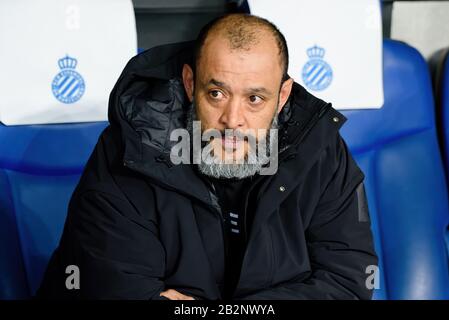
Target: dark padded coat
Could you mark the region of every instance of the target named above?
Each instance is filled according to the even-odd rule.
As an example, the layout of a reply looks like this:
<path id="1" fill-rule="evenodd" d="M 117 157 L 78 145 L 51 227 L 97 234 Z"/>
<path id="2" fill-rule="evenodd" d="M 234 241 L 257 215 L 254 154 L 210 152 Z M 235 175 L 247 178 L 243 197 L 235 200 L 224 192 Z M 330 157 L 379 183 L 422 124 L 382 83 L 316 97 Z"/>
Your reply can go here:
<path id="1" fill-rule="evenodd" d="M 170 130 L 185 126 L 185 111 L 189 104 L 181 80 L 182 65 L 192 61 L 192 42 L 151 48 L 130 60 L 111 93 L 109 105 L 109 125 L 101 135 L 69 204 L 69 211 L 61 241 L 50 262 L 38 295 L 42 298 L 126 299 L 161 299 L 158 293 L 170 287 L 199 299 L 223 299 L 225 255 L 225 240 L 221 212 L 213 191 L 194 171 L 191 164 L 172 165 L 169 154 L 172 143 L 169 139 Z M 253 217 L 240 277 L 232 299 L 370 299 L 373 292 L 366 287 L 368 265 L 377 265 L 363 187 L 364 175 L 354 161 L 338 131 L 347 119 L 329 104 L 315 97 L 295 82 L 288 102 L 279 115 L 279 168 L 275 175 L 261 177 L 259 187 L 253 191 L 251 208 Z M 68 290 L 65 285 L 68 265 L 77 265 L 80 271 L 80 289 Z"/>

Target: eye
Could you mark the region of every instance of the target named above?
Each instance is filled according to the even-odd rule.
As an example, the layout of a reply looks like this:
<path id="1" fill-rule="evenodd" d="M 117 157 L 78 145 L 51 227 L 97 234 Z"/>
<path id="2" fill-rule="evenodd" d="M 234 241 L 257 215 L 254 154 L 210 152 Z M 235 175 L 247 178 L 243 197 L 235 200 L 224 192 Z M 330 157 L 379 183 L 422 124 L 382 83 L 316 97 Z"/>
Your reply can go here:
<path id="1" fill-rule="evenodd" d="M 223 98 L 223 93 L 218 90 L 211 90 L 209 93 L 210 97 L 213 99 L 218 100 Z"/>
<path id="2" fill-rule="evenodd" d="M 249 98 L 251 104 L 261 104 L 259 103 L 263 102 L 263 98 L 262 98 L 259 96 L 255 95 L 251 95 Z"/>

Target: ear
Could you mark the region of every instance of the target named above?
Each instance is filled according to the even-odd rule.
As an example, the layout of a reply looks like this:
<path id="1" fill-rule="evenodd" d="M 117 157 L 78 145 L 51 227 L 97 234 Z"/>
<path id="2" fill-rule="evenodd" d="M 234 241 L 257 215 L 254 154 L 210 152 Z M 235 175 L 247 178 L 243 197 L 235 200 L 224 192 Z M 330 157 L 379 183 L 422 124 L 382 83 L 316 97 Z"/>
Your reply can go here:
<path id="1" fill-rule="evenodd" d="M 281 111 L 288 99 L 290 95 L 294 81 L 292 78 L 289 78 L 289 79 L 283 82 L 280 91 L 279 102 L 278 109 L 278 113 Z"/>
<path id="2" fill-rule="evenodd" d="M 191 103 L 193 101 L 194 85 L 194 74 L 192 69 L 188 64 L 184 64 L 183 66 L 182 75 L 184 87 L 188 97 Z"/>

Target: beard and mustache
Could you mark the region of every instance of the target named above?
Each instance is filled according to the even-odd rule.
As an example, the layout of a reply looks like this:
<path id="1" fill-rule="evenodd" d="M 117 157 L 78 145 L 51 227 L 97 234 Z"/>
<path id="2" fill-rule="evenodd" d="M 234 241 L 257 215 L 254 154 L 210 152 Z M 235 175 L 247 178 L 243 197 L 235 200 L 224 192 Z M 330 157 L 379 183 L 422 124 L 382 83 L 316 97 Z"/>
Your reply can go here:
<path id="1" fill-rule="evenodd" d="M 197 164 L 198 170 L 204 175 L 215 178 L 241 179 L 258 174 L 277 151 L 277 146 L 278 114 L 275 112 L 269 128 L 265 130 L 266 134 L 257 140 L 255 136 L 250 134 L 245 134 L 237 130 L 226 129 L 218 132 L 223 136 L 233 138 L 238 142 L 241 148 L 245 147 L 245 141 L 249 148 L 241 160 L 229 162 L 227 158 L 217 155 L 213 152 L 206 152 Z M 192 138 L 194 132 L 193 122 L 199 120 L 197 115 L 195 99 L 193 100 L 187 113 L 186 124 L 186 129 Z M 213 150 L 212 141 L 201 141 L 201 147 L 203 151 L 206 148 Z"/>

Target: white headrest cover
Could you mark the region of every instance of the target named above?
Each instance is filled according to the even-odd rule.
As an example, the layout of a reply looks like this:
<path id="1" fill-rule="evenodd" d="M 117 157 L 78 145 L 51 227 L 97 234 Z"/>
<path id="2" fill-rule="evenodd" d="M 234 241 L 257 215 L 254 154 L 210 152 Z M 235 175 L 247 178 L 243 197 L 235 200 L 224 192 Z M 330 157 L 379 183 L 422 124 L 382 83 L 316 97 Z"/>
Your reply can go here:
<path id="1" fill-rule="evenodd" d="M 286 37 L 290 56 L 289 75 L 313 94 L 327 101 L 332 102 L 334 107 L 341 109 L 351 109 L 380 108 L 383 104 L 382 30 L 380 4 L 378 0 L 284 0 L 280 1 L 264 0 L 251 0 L 249 4 L 251 13 L 265 18 L 274 23 Z"/>
<path id="2" fill-rule="evenodd" d="M 107 111 L 109 94 L 127 61 L 137 53 L 137 40 L 134 11 L 131 0 L 20 0 L 1 0 L 0 8 L 0 121 L 7 125 L 78 122 L 107 120 Z"/>

